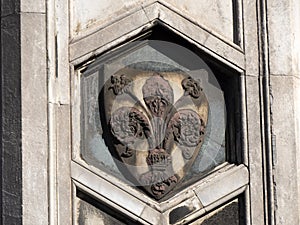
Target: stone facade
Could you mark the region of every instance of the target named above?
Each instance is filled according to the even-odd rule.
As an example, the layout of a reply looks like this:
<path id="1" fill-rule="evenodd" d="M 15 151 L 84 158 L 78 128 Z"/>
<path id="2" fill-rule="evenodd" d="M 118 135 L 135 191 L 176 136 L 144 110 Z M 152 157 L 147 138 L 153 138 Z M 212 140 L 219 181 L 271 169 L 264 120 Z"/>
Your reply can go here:
<path id="1" fill-rule="evenodd" d="M 0 83 L 1 145 L 1 199 L 0 203 L 2 224 L 192 224 L 248 224 L 295 225 L 300 224 L 300 115 L 300 3 L 296 0 L 244 0 L 182 1 L 172 0 L 148 1 L 132 0 L 128 1 L 78 0 L 69 1 L 55 0 L 43 1 L 1 0 L 1 79 Z M 207 58 L 208 64 L 215 66 L 217 71 L 237 77 L 236 95 L 240 102 L 233 118 L 239 120 L 229 128 L 237 127 L 233 132 L 237 143 L 231 153 L 234 157 L 227 156 L 225 164 L 220 164 L 202 179 L 196 179 L 160 203 L 125 183 L 116 175 L 112 175 L 94 165 L 85 162 L 81 157 L 82 132 L 81 111 L 81 76 L 85 75 L 94 63 L 135 39 L 147 39 L 147 35 L 177 41 Z M 167 31 L 168 37 L 154 36 L 162 26 Z M 120 65 L 116 64 L 106 70 L 114 70 Z M 234 83 L 224 82 L 232 88 Z"/>

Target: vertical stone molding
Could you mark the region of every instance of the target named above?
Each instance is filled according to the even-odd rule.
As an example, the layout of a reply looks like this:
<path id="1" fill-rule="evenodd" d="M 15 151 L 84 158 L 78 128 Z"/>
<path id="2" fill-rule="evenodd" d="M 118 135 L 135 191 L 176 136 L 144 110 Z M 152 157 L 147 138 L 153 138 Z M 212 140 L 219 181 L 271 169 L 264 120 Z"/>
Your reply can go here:
<path id="1" fill-rule="evenodd" d="M 275 220 L 277 225 L 290 224 L 300 224 L 300 182 L 299 184 L 300 170 L 299 164 L 300 156 L 300 147 L 299 143 L 300 139 L 299 133 L 300 125 L 300 91 L 299 81 L 300 77 L 300 18 L 300 1 L 284 1 L 272 0 L 267 2 L 269 50 L 269 58 L 271 98 L 272 130 L 273 139 L 274 146 L 273 150 L 274 174 L 275 202 L 276 211 L 275 212 Z"/>
<path id="2" fill-rule="evenodd" d="M 2 224 L 32 224 L 33 222 L 37 224 L 48 224 L 48 184 L 47 169 L 48 135 L 47 131 L 48 127 L 47 112 L 47 76 L 46 53 L 46 32 L 45 1 L 6 1 L 1 1 L 1 179 L 1 208 Z"/>
<path id="3" fill-rule="evenodd" d="M 0 184 L 1 192 L 0 205 L 1 215 L 0 224 L 21 224 L 22 220 L 22 161 L 21 122 L 21 41 L 20 26 L 21 22 L 19 13 L 20 9 L 18 1 L 8 1 L 1 1 L 1 47 L 0 66 L 1 70 L 0 75 L 0 124 L 1 128 L 0 133 L 0 168 L 1 180 Z"/>

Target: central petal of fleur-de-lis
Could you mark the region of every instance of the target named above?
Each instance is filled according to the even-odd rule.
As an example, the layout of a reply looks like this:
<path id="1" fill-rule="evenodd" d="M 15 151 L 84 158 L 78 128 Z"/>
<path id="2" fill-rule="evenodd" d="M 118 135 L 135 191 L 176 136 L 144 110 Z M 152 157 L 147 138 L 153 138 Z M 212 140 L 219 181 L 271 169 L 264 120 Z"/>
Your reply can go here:
<path id="1" fill-rule="evenodd" d="M 133 73 L 133 75 L 117 74 L 112 76 L 111 81 L 107 90 L 112 90 L 107 96 L 112 96 L 112 91 L 115 97 L 109 99 L 114 99 L 115 110 L 112 109 L 112 102 L 108 104 L 111 108 L 107 110 L 111 113 L 109 123 L 111 133 L 118 141 L 114 143 L 118 153 L 125 164 L 137 165 L 137 170 L 131 171 L 132 175 L 136 178 L 141 186 L 156 199 L 160 199 L 173 189 L 180 181 L 193 162 L 201 147 L 205 133 L 205 128 L 207 123 L 208 109 L 208 102 L 200 86 L 199 82 L 183 73 L 152 73 L 146 72 L 138 74 Z M 174 104 L 174 87 L 181 87 L 182 95 Z M 144 165 L 143 169 L 138 168 L 140 165 Z M 139 86 L 143 83 L 142 87 Z"/>
<path id="2" fill-rule="evenodd" d="M 142 89 L 144 101 L 151 112 L 154 116 L 159 117 L 163 116 L 163 114 L 167 112 L 170 106 L 172 106 L 174 100 L 173 91 L 168 81 L 166 81 L 163 77 L 158 74 L 154 74 L 151 78 L 147 79 Z"/>

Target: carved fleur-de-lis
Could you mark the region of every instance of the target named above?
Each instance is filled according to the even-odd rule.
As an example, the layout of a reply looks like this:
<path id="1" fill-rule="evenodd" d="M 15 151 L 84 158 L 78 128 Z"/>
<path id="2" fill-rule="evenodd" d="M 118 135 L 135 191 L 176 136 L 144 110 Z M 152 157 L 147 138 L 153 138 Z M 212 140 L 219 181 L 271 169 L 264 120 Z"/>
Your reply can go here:
<path id="1" fill-rule="evenodd" d="M 151 190 L 154 197 L 158 199 L 166 193 L 170 187 L 178 182 L 178 179 L 172 168 L 172 162 L 171 151 L 175 144 L 181 151 L 184 159 L 188 160 L 193 157 L 195 149 L 202 140 L 205 132 L 206 121 L 193 109 L 187 108 L 176 110 L 176 103 L 174 103 L 174 96 L 173 89 L 168 80 L 158 73 L 154 73 L 144 83 L 142 90 L 144 104 L 137 102 L 138 107 L 130 107 L 124 106 L 114 111 L 111 116 L 110 125 L 112 134 L 126 147 L 126 151 L 121 155 L 124 157 L 131 157 L 136 141 L 142 138 L 146 139 L 149 147 L 148 152 L 148 156 L 144 159 L 149 167 L 149 171 L 142 174 L 139 178 L 142 184 L 147 185 L 151 185 Z M 199 83 L 191 77 L 186 77 L 181 83 L 184 94 L 180 100 L 184 102 L 184 97 L 188 95 L 195 99 L 200 98 L 203 93 Z M 111 78 L 111 87 L 116 95 L 125 93 L 132 94 L 129 90 L 131 87 L 131 81 L 123 74 L 120 76 Z"/>

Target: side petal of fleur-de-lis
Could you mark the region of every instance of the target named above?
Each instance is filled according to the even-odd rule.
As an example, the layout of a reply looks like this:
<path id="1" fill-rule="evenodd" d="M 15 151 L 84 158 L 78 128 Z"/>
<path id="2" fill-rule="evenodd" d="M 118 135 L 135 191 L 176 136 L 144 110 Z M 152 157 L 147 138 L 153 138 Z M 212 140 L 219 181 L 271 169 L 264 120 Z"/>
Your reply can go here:
<path id="1" fill-rule="evenodd" d="M 141 111 L 134 107 L 121 107 L 112 113 L 110 121 L 110 125 L 112 134 L 126 147 L 126 151 L 122 154 L 127 157 L 132 155 L 132 149 L 135 149 L 137 142 L 146 139 L 150 142 L 151 134 L 151 128 L 148 121 L 146 117 Z"/>
<path id="2" fill-rule="evenodd" d="M 170 148 L 173 143 L 173 139 L 175 141 L 182 151 L 183 158 L 187 159 L 191 159 L 196 148 L 203 138 L 205 127 L 204 121 L 200 117 L 196 112 L 190 109 L 183 109 L 175 113 L 171 119 L 168 124 L 168 133 L 166 137 L 165 148 Z"/>

